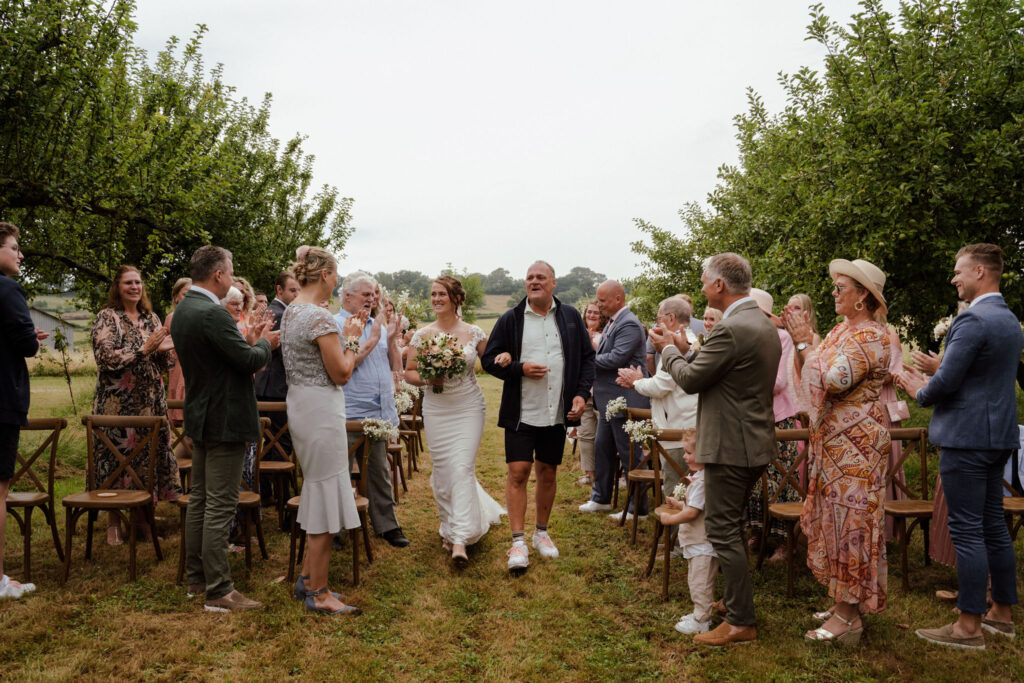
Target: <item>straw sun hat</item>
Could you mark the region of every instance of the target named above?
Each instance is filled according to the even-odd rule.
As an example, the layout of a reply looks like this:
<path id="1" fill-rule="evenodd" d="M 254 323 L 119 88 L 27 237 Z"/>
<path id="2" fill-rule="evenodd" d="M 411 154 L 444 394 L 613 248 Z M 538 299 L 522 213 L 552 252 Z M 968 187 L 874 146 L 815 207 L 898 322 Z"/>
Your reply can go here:
<path id="1" fill-rule="evenodd" d="M 830 275 L 834 278 L 838 275 L 845 275 L 854 280 L 872 294 L 880 305 L 881 314 L 887 314 L 887 307 L 883 292 L 886 276 L 884 272 L 873 264 L 865 260 L 857 259 L 851 261 L 844 259 L 832 260 L 829 266 Z"/>

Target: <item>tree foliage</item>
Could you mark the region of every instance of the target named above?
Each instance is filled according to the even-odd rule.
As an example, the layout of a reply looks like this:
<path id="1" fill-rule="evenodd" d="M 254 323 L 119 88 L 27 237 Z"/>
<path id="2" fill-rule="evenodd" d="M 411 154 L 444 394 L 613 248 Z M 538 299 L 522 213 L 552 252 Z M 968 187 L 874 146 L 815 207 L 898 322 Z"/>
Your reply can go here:
<path id="1" fill-rule="evenodd" d="M 102 3 L 91 0 L 0 1 L 0 215 L 22 226 L 27 284 L 36 289 L 72 287 L 94 307 L 101 300 L 112 273 L 122 263 L 138 264 L 157 308 L 165 306 L 173 280 L 188 273 L 188 261 L 195 248 L 213 242 L 234 252 L 235 270 L 266 289 L 300 244 L 314 244 L 338 251 L 343 248 L 351 232 L 349 214 L 351 202 L 329 185 L 313 191 L 312 156 L 304 152 L 301 134 L 282 144 L 269 133 L 270 94 L 258 106 L 236 96 L 233 88 L 223 82 L 221 65 L 206 71 L 200 51 L 204 25 L 183 45 L 173 36 L 152 62 L 132 43 L 134 2 L 125 0 Z"/>
<path id="2" fill-rule="evenodd" d="M 401 270 L 392 273 L 380 272 L 374 274 L 374 278 L 383 286 L 391 291 L 407 291 L 413 296 L 420 299 L 428 299 L 432 281 L 430 277 L 418 271 Z"/>
<path id="3" fill-rule="evenodd" d="M 1024 301 L 1024 183 L 1024 8 L 1018 0 L 923 0 L 901 3 L 898 19 L 883 10 L 878 0 L 867 0 L 846 27 L 826 18 L 820 5 L 812 6 L 808 37 L 826 47 L 825 69 L 821 74 L 807 68 L 779 78 L 788 99 L 783 111 L 771 114 L 757 94 L 750 92 L 748 111 L 735 119 L 740 158 L 736 166 L 723 165 L 705 207 L 690 203 L 680 213 L 685 228 L 681 236 L 638 219 L 646 239 L 632 246 L 647 262 L 646 272 L 635 280 L 636 294 L 650 301 L 680 291 L 698 295 L 701 259 L 725 250 L 741 252 L 752 261 L 755 284 L 782 298 L 802 291 L 810 294 L 827 322 L 832 312 L 827 264 L 833 258 L 866 258 L 888 273 L 885 291 L 891 315 L 915 341 L 926 344 L 933 322 L 953 309 L 956 298 L 949 284 L 955 252 L 964 244 L 985 241 L 1002 245 L 1007 258 L 1002 288 L 1011 307 L 1019 312 Z"/>

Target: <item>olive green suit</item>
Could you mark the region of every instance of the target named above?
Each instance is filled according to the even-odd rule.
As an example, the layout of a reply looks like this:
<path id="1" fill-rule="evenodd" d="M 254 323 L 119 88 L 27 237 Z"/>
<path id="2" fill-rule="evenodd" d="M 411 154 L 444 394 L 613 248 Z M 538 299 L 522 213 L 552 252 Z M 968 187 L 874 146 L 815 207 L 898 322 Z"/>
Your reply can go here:
<path id="1" fill-rule="evenodd" d="M 185 381 L 184 431 L 194 442 L 192 478 L 185 533 L 187 580 L 190 585 L 205 584 L 207 600 L 218 599 L 234 590 L 227 558 L 228 534 L 237 503 L 246 442 L 257 441 L 261 434 L 252 374 L 265 365 L 272 355 L 269 341 L 261 340 L 251 348 L 240 333 L 228 311 L 201 292 L 190 290 L 176 309 L 171 323 L 171 334 Z"/>
<path id="2" fill-rule="evenodd" d="M 698 395 L 696 461 L 705 464 L 706 501 L 705 530 L 719 558 L 725 581 L 724 603 L 727 609 L 726 621 L 735 626 L 756 626 L 752 590 L 744 533 L 745 511 L 750 491 L 777 450 L 774 431 L 773 390 L 781 355 L 781 346 L 776 328 L 752 299 L 742 301 L 715 327 L 694 359 L 688 363 L 673 345 L 662 351 L 662 366 L 687 393 Z"/>

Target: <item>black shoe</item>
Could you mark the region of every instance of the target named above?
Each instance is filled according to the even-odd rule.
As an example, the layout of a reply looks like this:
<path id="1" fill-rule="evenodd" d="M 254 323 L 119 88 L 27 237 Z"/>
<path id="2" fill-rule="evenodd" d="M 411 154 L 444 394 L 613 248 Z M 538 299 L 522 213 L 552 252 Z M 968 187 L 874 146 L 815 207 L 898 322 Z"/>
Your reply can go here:
<path id="1" fill-rule="evenodd" d="M 386 532 L 381 535 L 391 546 L 400 548 L 410 545 L 410 541 L 403 533 L 400 527 L 397 527 Z"/>

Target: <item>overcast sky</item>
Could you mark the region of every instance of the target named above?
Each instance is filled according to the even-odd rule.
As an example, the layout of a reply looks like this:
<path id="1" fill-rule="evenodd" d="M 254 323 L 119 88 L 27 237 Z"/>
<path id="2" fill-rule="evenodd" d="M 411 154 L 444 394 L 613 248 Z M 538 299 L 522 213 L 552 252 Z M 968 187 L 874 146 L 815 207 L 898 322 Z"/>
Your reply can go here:
<path id="1" fill-rule="evenodd" d="M 560 272 L 580 264 L 613 277 L 634 276 L 641 268 L 629 245 L 641 237 L 631 221 L 636 217 L 679 232 L 683 226 L 676 212 L 688 201 L 702 201 L 715 184 L 717 166 L 737 159 L 732 118 L 746 109 L 746 87 L 754 87 L 774 112 L 785 103 L 776 76 L 806 65 L 820 69 L 824 51 L 805 39 L 809 4 L 798 0 L 535 1 L 362 0 L 139 0 L 137 43 L 155 55 L 171 34 L 186 39 L 200 22 L 210 27 L 202 50 L 208 66 L 224 63 L 224 80 L 258 104 L 265 92 L 273 93 L 272 132 L 283 141 L 299 131 L 309 136 L 304 148 L 315 155 L 316 184 L 329 183 L 354 200 L 354 235 L 346 247 L 342 270 L 361 268 L 375 272 L 411 269 L 435 275 L 446 263 L 484 273 L 503 266 L 519 278 L 536 258 L 548 259 Z M 825 0 L 826 13 L 844 23 L 857 6 L 853 0 Z"/>

